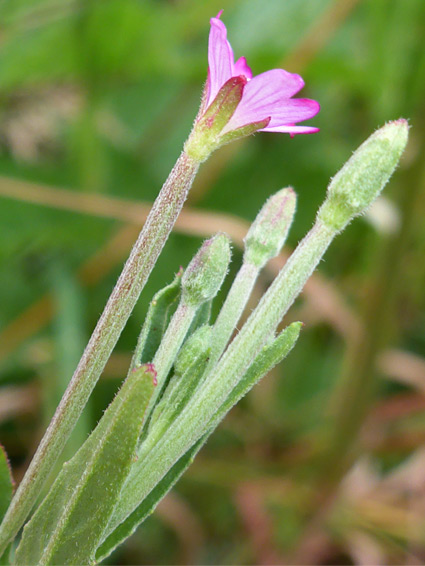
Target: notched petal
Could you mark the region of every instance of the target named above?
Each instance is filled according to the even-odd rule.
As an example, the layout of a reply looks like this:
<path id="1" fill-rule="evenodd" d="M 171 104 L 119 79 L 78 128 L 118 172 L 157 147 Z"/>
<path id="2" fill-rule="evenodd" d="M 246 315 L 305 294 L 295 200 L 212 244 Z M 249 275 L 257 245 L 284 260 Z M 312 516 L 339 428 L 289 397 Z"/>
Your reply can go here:
<path id="1" fill-rule="evenodd" d="M 251 80 L 253 76 L 251 68 L 248 65 L 245 57 L 241 57 L 235 62 L 234 67 L 234 74 L 237 75 L 243 75 L 249 80 Z"/>

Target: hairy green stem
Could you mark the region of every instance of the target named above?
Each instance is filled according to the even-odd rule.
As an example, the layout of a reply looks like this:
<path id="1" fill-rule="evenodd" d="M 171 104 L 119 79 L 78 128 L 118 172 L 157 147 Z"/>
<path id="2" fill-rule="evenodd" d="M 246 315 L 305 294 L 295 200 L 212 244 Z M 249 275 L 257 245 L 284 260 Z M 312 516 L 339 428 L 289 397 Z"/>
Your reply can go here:
<path id="1" fill-rule="evenodd" d="M 16 534 L 30 512 L 53 465 L 60 454 L 84 407 L 128 319 L 182 207 L 199 166 L 200 162 L 183 152 L 175 165 L 157 198 L 136 243 L 100 318 L 67 389 L 23 479 L 16 493 L 0 528 L 0 556 L 8 543 Z"/>
<path id="2" fill-rule="evenodd" d="M 157 375 L 157 385 L 149 404 L 149 412 L 154 407 L 159 396 L 164 387 L 167 376 L 175 360 L 177 354 L 184 340 L 199 307 L 195 305 L 188 304 L 182 300 L 172 318 L 153 360 L 153 364 Z"/>
<path id="3" fill-rule="evenodd" d="M 213 332 L 211 348 L 207 369 L 211 369 L 216 363 L 222 354 L 241 316 L 249 298 L 260 270 L 260 268 L 248 262 L 244 262 L 241 267 L 233 283 L 215 323 L 213 328 Z"/>

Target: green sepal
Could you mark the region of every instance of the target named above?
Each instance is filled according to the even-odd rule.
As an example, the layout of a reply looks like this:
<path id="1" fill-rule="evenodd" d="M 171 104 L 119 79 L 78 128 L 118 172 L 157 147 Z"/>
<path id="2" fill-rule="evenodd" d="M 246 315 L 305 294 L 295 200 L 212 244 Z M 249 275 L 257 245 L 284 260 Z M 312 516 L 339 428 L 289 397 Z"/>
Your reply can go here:
<path id="1" fill-rule="evenodd" d="M 13 494 L 14 484 L 10 466 L 6 453 L 2 445 L 0 443 L 0 522 L 1 522 L 9 506 Z"/>
<path id="2" fill-rule="evenodd" d="M 155 387 L 155 372 L 151 364 L 147 364 L 132 372 L 90 436 L 73 458 L 65 464 L 49 492 L 24 530 L 22 539 L 16 553 L 16 564 L 88 564 L 92 562 L 98 545 L 119 497 L 122 486 L 134 461 L 137 443 L 144 419 L 145 411 Z"/>
<path id="3" fill-rule="evenodd" d="M 245 85 L 248 82 L 245 76 L 241 75 L 229 78 L 220 89 L 215 98 L 206 110 L 195 127 L 200 130 L 208 130 L 212 135 L 216 136 L 226 125 L 234 113 L 242 98 Z"/>
<path id="4" fill-rule="evenodd" d="M 181 292 L 181 281 L 183 270 L 181 269 L 176 275 L 172 283 L 162 289 L 155 294 L 150 304 L 138 341 L 131 365 L 131 369 L 145 363 L 152 361 L 161 342 L 162 337 L 168 326 L 173 310 L 176 305 Z"/>
<path id="5" fill-rule="evenodd" d="M 262 349 L 244 376 L 219 409 L 210 422 L 206 425 L 204 433 L 188 451 L 178 460 L 151 492 L 127 518 L 108 535 L 99 548 L 96 557 L 99 561 L 106 558 L 114 549 L 135 531 L 138 526 L 152 513 L 158 503 L 175 484 L 194 460 L 196 455 L 221 421 L 235 404 L 259 381 L 276 365 L 286 357 L 294 346 L 298 338 L 303 323 L 295 322 L 290 325 L 276 338 Z"/>
<path id="6" fill-rule="evenodd" d="M 226 125 L 234 113 L 242 98 L 244 88 L 247 82 L 246 76 L 240 76 L 232 77 L 223 85 L 210 105 L 197 120 L 194 125 L 192 132 L 185 144 L 185 152 L 191 157 L 197 161 L 201 162 L 207 159 L 212 152 L 219 147 L 219 139 L 220 133 Z"/>
<path id="7" fill-rule="evenodd" d="M 166 495 L 192 463 L 196 455 L 206 441 L 209 435 L 205 435 L 194 444 L 174 465 L 138 507 L 135 511 L 128 516 L 102 543 L 99 547 L 96 553 L 96 561 L 100 562 L 110 555 L 117 546 L 130 536 L 145 519 L 150 516 L 162 498 Z"/>
<path id="8" fill-rule="evenodd" d="M 220 136 L 218 144 L 220 148 L 220 146 L 225 145 L 233 141 L 249 136 L 266 127 L 270 121 L 270 117 L 263 120 L 251 123 L 225 133 Z"/>
<path id="9" fill-rule="evenodd" d="M 260 269 L 271 259 L 279 254 L 284 244 L 294 217 L 296 205 L 296 195 L 292 188 L 288 187 L 280 190 L 269 198 L 263 206 L 257 216 L 244 239 L 245 248 L 244 255 L 244 262 L 254 265 Z"/>

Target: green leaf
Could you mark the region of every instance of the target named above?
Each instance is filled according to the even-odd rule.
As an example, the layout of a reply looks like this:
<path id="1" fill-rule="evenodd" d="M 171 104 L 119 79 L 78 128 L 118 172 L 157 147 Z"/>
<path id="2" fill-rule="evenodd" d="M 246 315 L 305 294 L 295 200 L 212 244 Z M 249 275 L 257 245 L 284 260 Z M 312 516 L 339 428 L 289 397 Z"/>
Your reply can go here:
<path id="1" fill-rule="evenodd" d="M 267 373 L 287 356 L 294 346 L 299 336 L 303 324 L 300 322 L 294 322 L 286 328 L 270 343 L 263 347 L 262 351 L 257 355 L 254 361 L 223 404 L 221 406 L 208 425 L 210 432 L 212 432 L 233 406 L 249 392 L 255 384 L 259 382 Z"/>
<path id="2" fill-rule="evenodd" d="M 150 304 L 147 315 L 140 334 L 131 367 L 136 367 L 143 363 L 151 362 L 152 361 L 159 346 L 172 314 L 172 309 L 180 295 L 180 285 L 182 274 L 181 270 L 175 277 L 172 283 L 162 289 L 155 294 Z"/>
<path id="3" fill-rule="evenodd" d="M 74 457 L 65 464 L 48 494 L 24 530 L 22 540 L 16 554 L 16 564 L 87 564 L 91 562 L 104 530 L 116 504 L 123 484 L 134 461 L 136 446 L 143 423 L 145 411 L 154 390 L 153 378 L 154 371 L 151 365 L 145 365 L 132 372 L 90 436 Z"/>
<path id="4" fill-rule="evenodd" d="M 9 543 L 0 557 L 0 566 L 8 566 L 11 564 L 13 564 L 12 559 L 12 551 L 13 543 Z"/>
<path id="5" fill-rule="evenodd" d="M 181 350 L 175 364 L 175 375 L 171 378 L 161 399 L 155 407 L 149 425 L 148 432 L 144 441 L 143 449 L 149 452 L 149 447 L 153 447 L 167 429 L 174 421 L 182 411 L 202 381 L 211 349 L 212 327 L 204 325 L 188 338 Z"/>
<path id="6" fill-rule="evenodd" d="M 100 561 L 107 557 L 116 547 L 133 533 L 136 529 L 153 511 L 158 503 L 175 484 L 190 465 L 199 451 L 212 433 L 231 408 L 259 381 L 276 365 L 286 357 L 294 346 L 298 338 L 302 326 L 301 322 L 295 322 L 287 327 L 275 340 L 263 348 L 238 384 L 206 427 L 206 431 L 201 437 L 173 466 L 151 492 L 129 516 L 103 541 L 96 554 L 96 559 Z"/>
<path id="7" fill-rule="evenodd" d="M 11 501 L 14 487 L 14 484 L 10 466 L 6 453 L 2 445 L 0 443 L 0 524 L 8 508 Z M 9 557 L 11 545 L 9 545 L 0 557 L 0 565 L 9 564 Z"/>
<path id="8" fill-rule="evenodd" d="M 114 549 L 118 546 L 133 533 L 140 524 L 153 512 L 157 505 L 161 500 L 175 484 L 181 476 L 192 463 L 197 453 L 203 446 L 209 435 L 209 434 L 198 440 L 196 444 L 181 457 L 133 513 L 110 534 L 102 543 L 99 547 L 96 553 L 96 562 L 100 562 L 112 553 Z"/>
<path id="9" fill-rule="evenodd" d="M 10 467 L 6 453 L 2 445 L 0 443 L 0 522 L 1 522 L 6 512 L 12 498 L 13 490 L 13 480 Z"/>

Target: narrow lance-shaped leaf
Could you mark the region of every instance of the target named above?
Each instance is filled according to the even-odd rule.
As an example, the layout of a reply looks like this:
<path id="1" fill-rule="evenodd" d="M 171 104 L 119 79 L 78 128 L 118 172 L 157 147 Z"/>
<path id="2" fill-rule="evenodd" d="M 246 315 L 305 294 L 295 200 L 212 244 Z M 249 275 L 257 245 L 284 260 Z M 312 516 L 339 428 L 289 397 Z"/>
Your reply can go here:
<path id="1" fill-rule="evenodd" d="M 168 285 L 156 293 L 151 301 L 132 361 L 131 369 L 145 363 L 152 361 L 167 327 L 172 313 L 172 307 L 176 305 L 176 302 L 180 294 L 180 284 L 183 271 L 182 268 L 176 275 L 172 283 Z"/>
<path id="2" fill-rule="evenodd" d="M 16 554 L 16 564 L 89 564 L 92 560 L 100 539 L 116 504 L 123 484 L 127 476 L 135 455 L 136 446 L 143 422 L 146 408 L 155 386 L 155 372 L 151 364 L 147 364 L 132 372 L 91 435 L 73 458 L 65 464 L 48 494 L 24 530 L 22 540 Z"/>
<path id="3" fill-rule="evenodd" d="M 152 513 L 159 502 L 175 484 L 191 464 L 199 451 L 220 422 L 234 405 L 259 381 L 275 366 L 287 356 L 294 346 L 297 340 L 302 326 L 301 322 L 295 322 L 289 326 L 274 340 L 260 352 L 242 379 L 223 404 L 207 426 L 205 434 L 183 455 L 129 517 L 113 530 L 103 542 L 96 553 L 96 557 L 98 561 L 105 559 L 112 551 L 135 531 L 138 526 Z M 137 492 L 133 495 L 137 498 Z"/>
<path id="4" fill-rule="evenodd" d="M 184 454 L 139 506 L 122 524 L 117 527 L 99 547 L 96 553 L 96 563 L 100 562 L 109 556 L 123 541 L 127 539 L 146 518 L 150 516 L 158 504 L 180 478 L 193 461 L 197 453 L 201 449 L 209 435 L 205 435 L 188 451 Z"/>
<path id="5" fill-rule="evenodd" d="M 294 322 L 286 328 L 270 343 L 263 347 L 262 351 L 257 355 L 253 363 L 249 368 L 209 423 L 207 429 L 214 430 L 225 416 L 235 404 L 239 402 L 252 388 L 257 383 L 274 367 L 286 357 L 295 345 L 300 333 L 302 326 L 302 322 Z"/>
<path id="6" fill-rule="evenodd" d="M 13 542 L 9 543 L 0 557 L 0 566 L 9 566 L 14 563 L 13 562 L 12 553 L 13 546 Z"/>
<path id="7" fill-rule="evenodd" d="M 10 467 L 6 453 L 2 445 L 0 445 L 0 523 L 10 503 L 12 497 L 13 491 L 13 480 Z"/>
<path id="8" fill-rule="evenodd" d="M 144 443 L 143 450 L 148 451 L 150 446 L 154 446 L 161 436 L 177 417 L 202 381 L 211 348 L 212 326 L 204 325 L 188 338 L 181 350 L 174 365 L 175 375 L 171 378 L 161 399 L 155 407 Z"/>
<path id="9" fill-rule="evenodd" d="M 7 455 L 2 445 L 0 443 L 0 523 L 6 512 L 12 498 L 14 483 Z M 9 564 L 9 555 L 10 547 L 7 547 L 0 557 L 0 565 Z"/>

